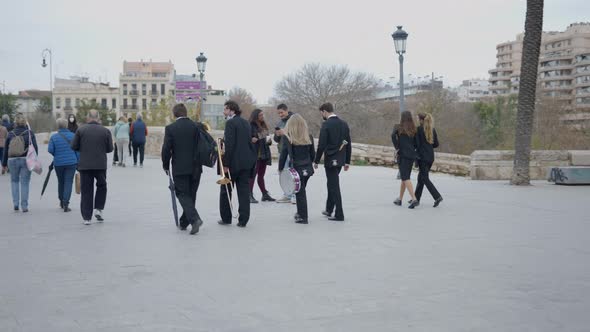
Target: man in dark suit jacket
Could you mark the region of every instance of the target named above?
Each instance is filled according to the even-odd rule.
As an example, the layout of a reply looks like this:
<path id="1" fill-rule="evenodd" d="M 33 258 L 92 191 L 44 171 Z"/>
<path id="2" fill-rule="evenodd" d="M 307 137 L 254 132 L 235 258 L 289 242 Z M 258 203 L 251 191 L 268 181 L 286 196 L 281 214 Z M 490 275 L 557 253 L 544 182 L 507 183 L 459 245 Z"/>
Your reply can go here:
<path id="1" fill-rule="evenodd" d="M 315 157 L 314 166 L 317 170 L 317 166 L 323 154 L 324 156 L 324 164 L 327 178 L 328 198 L 327 196 L 326 209 L 321 213 L 329 217 L 329 220 L 343 221 L 344 219 L 339 181 L 339 175 L 343 166 L 345 171 L 348 171 L 351 159 L 352 148 L 349 128 L 346 122 L 340 119 L 334 112 L 332 103 L 324 103 L 319 109 L 324 120 L 321 128 L 317 152 Z M 335 216 L 331 216 L 335 207 Z"/>
<path id="2" fill-rule="evenodd" d="M 225 175 L 230 172 L 231 178 L 237 189 L 239 205 L 239 211 L 238 226 L 245 227 L 249 220 L 250 212 L 250 200 L 249 179 L 252 175 L 257 158 L 255 148 L 251 141 L 251 127 L 248 121 L 241 117 L 241 112 L 237 103 L 233 101 L 226 101 L 224 109 L 224 114 L 228 120 L 225 125 L 224 138 L 224 154 L 223 161 Z M 218 223 L 224 225 L 231 224 L 231 216 L 230 204 L 226 191 L 228 187 L 231 193 L 230 186 L 222 185 L 220 196 L 220 209 L 221 219 Z"/>
<path id="3" fill-rule="evenodd" d="M 107 189 L 106 175 L 107 165 L 107 153 L 113 152 L 113 144 L 111 131 L 99 124 L 99 113 L 95 110 L 90 110 L 87 119 L 87 124 L 78 128 L 71 143 L 72 149 L 79 152 L 79 158 L 78 169 L 80 173 L 81 197 L 81 212 L 85 225 L 89 225 L 92 218 L 93 208 L 95 209 L 94 214 L 95 218 L 100 222 L 104 220 L 102 214 L 106 201 Z M 94 194 L 94 182 L 96 179 L 96 197 Z"/>
<path id="4" fill-rule="evenodd" d="M 190 234 L 196 234 L 203 223 L 195 207 L 196 200 L 196 196 L 199 185 L 202 172 L 202 166 L 195 157 L 199 137 L 197 124 L 187 117 L 187 108 L 182 104 L 176 104 L 173 109 L 173 113 L 176 119 L 175 122 L 165 127 L 165 132 L 161 155 L 164 171 L 169 174 L 170 161 L 172 161 L 172 174 L 175 186 L 176 195 L 182 207 L 183 211 L 182 215 L 179 221 L 179 226 L 181 230 L 186 230 L 189 224 L 192 225 Z"/>

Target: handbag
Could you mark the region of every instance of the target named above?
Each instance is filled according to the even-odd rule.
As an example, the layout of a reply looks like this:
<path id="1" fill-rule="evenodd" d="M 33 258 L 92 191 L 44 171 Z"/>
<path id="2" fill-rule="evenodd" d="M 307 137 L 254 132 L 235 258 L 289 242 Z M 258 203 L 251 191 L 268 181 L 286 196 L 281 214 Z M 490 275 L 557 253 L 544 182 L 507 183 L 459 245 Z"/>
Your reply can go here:
<path id="1" fill-rule="evenodd" d="M 76 172 L 75 177 L 75 190 L 76 194 L 80 194 L 81 192 L 80 174 L 79 172 Z"/>
<path id="2" fill-rule="evenodd" d="M 27 168 L 31 171 L 41 175 L 42 172 L 42 164 L 38 157 L 34 146 L 32 143 L 32 139 L 28 122 L 27 121 L 27 126 L 29 137 L 29 145 L 27 153 L 26 160 Z"/>

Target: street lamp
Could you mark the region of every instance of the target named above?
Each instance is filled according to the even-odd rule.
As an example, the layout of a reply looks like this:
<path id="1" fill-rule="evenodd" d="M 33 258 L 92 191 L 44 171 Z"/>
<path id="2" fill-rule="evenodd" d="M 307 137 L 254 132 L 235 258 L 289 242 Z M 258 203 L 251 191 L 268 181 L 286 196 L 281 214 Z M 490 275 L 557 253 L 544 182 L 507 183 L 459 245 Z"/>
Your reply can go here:
<path id="1" fill-rule="evenodd" d="M 51 102 L 50 102 L 52 114 L 53 112 L 53 102 L 54 104 L 53 97 L 53 89 L 52 68 L 52 53 L 51 49 L 47 48 L 42 51 L 42 64 L 41 64 L 43 68 L 47 67 L 46 57 L 49 55 L 49 62 L 50 82 L 50 90 Z"/>
<path id="2" fill-rule="evenodd" d="M 404 57 L 403 55 L 406 51 L 406 41 L 409 34 L 403 30 L 401 26 L 397 26 L 397 29 L 392 35 L 396 52 L 399 56 L 400 70 L 400 118 L 402 113 L 404 110 L 404 84 L 403 80 L 404 76 L 403 71 L 403 63 Z"/>
<path id="3" fill-rule="evenodd" d="M 200 77 L 200 81 L 199 88 L 200 92 L 199 109 L 198 115 L 199 119 L 197 120 L 202 121 L 203 98 L 203 80 L 204 74 L 206 67 L 207 58 L 205 57 L 203 52 L 200 52 L 200 54 L 196 59 L 198 69 Z"/>

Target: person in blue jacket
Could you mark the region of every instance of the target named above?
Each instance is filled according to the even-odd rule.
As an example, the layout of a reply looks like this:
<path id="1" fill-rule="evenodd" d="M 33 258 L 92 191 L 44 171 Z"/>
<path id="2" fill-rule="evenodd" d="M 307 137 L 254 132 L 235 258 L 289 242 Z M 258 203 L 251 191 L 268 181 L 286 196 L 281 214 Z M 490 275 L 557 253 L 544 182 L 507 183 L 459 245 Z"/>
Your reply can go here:
<path id="1" fill-rule="evenodd" d="M 53 134 L 50 139 L 48 145 L 48 152 L 53 155 L 54 159 L 53 162 L 58 180 L 58 195 L 60 202 L 60 207 L 66 212 L 72 211 L 69 206 L 72 190 L 73 181 L 77 167 L 79 158 L 78 153 L 71 148 L 71 143 L 75 134 L 68 129 L 68 120 L 61 118 L 57 120 L 58 132 Z"/>
<path id="2" fill-rule="evenodd" d="M 132 123 L 130 130 L 131 141 L 133 150 L 133 166 L 136 167 L 137 165 L 137 156 L 139 151 L 140 167 L 143 167 L 144 155 L 146 141 L 146 137 L 148 133 L 147 127 L 142 120 L 142 116 L 139 112 L 136 117 L 136 121 Z"/>

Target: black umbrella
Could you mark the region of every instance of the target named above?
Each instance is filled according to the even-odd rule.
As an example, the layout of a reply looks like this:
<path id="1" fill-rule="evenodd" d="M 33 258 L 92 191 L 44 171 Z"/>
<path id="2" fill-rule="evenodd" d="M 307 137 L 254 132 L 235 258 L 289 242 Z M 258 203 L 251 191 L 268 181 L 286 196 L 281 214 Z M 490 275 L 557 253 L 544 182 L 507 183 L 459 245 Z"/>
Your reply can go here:
<path id="1" fill-rule="evenodd" d="M 48 170 L 47 175 L 44 181 L 41 193 L 41 197 L 42 197 L 45 191 L 48 184 L 49 179 L 52 171 L 53 171 L 54 167 L 53 161 L 48 167 Z"/>
<path id="2" fill-rule="evenodd" d="M 169 188 L 171 193 L 172 205 L 173 213 L 176 226 L 178 229 L 179 225 L 178 212 L 176 199 L 175 192 L 175 185 L 170 174 L 171 173 L 168 173 L 169 179 Z"/>

